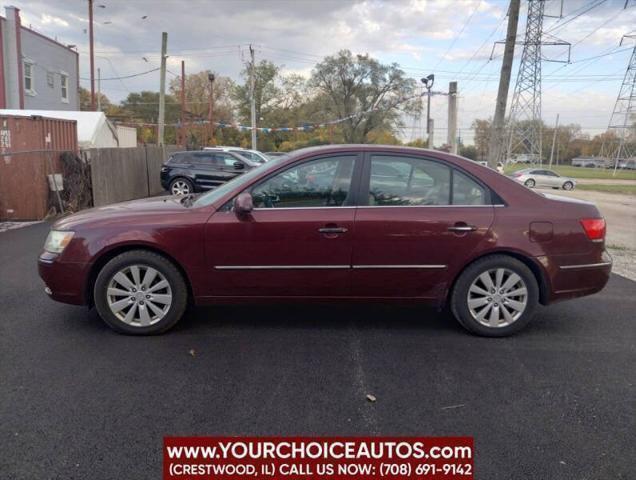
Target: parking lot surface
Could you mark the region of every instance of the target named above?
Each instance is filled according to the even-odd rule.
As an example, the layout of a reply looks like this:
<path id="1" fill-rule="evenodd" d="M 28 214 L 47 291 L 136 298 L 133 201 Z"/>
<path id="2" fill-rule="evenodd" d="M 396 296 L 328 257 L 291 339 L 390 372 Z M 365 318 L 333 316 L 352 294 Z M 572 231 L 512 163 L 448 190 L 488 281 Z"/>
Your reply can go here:
<path id="1" fill-rule="evenodd" d="M 634 478 L 636 327 L 636 283 L 615 275 L 606 289 L 598 295 L 540 309 L 531 326 L 513 338 L 487 339 L 468 335 L 446 314 L 405 306 L 341 306 L 219 307 L 195 309 L 170 333 L 157 337 L 128 337 L 115 334 L 101 322 L 94 311 L 52 302 L 45 295 L 36 270 L 36 259 L 49 227 L 46 223 L 0 233 L 0 479 L 137 479 L 160 478 L 163 435 L 469 435 L 475 437 L 475 479 L 585 479 Z M 367 393 L 377 397 L 375 404 L 366 400 Z"/>

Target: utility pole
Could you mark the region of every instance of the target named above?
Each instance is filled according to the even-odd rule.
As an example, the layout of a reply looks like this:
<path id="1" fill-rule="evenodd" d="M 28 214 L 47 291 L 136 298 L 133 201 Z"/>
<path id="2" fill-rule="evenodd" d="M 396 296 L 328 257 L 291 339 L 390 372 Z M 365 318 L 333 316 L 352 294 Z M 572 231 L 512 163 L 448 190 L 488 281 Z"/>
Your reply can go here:
<path id="1" fill-rule="evenodd" d="M 93 26 L 93 0 L 88 0 L 89 18 L 89 42 L 90 64 L 90 73 L 91 95 L 91 110 L 95 111 L 96 107 L 95 90 L 94 65 L 94 49 Z"/>
<path id="2" fill-rule="evenodd" d="M 522 55 L 510 110 L 510 127 L 507 150 L 507 157 L 518 147 L 524 152 L 532 163 L 537 162 L 542 163 L 542 126 L 541 107 L 542 61 L 549 61 L 568 64 L 570 60 L 571 44 L 557 38 L 550 34 L 543 35 L 543 19 L 550 16 L 544 13 L 546 0 L 528 0 L 528 10 Z M 553 60 L 543 57 L 542 52 L 542 46 L 568 46 L 568 60 Z"/>
<path id="3" fill-rule="evenodd" d="M 428 123 L 427 124 L 429 128 L 429 130 L 427 142 L 427 148 L 432 149 L 434 148 L 434 119 L 429 119 Z"/>
<path id="4" fill-rule="evenodd" d="M 427 90 L 427 120 L 426 124 L 427 142 L 427 148 L 431 148 L 431 142 L 432 128 L 430 116 L 431 88 L 432 89 L 434 82 L 435 76 L 434 74 L 430 74 L 425 77 L 420 79 L 424 86 Z"/>
<path id="5" fill-rule="evenodd" d="M 550 157 L 549 168 L 552 168 L 553 158 L 555 150 L 556 140 L 559 122 L 559 114 L 557 114 L 554 133 L 553 134 L 553 138 Z"/>
<path id="6" fill-rule="evenodd" d="M 180 127 L 180 142 L 183 146 L 185 148 L 187 144 L 187 140 L 185 128 L 185 113 L 186 109 L 185 82 L 185 63 L 182 59 L 181 64 L 181 75 L 180 84 L 181 88 L 180 97 L 181 104 Z"/>
<path id="7" fill-rule="evenodd" d="M 167 48 L 167 40 L 168 36 L 167 32 L 162 32 L 161 62 L 160 73 L 160 85 L 159 108 L 158 131 L 157 145 L 164 145 L 165 114 L 165 92 L 166 70 Z"/>
<path id="8" fill-rule="evenodd" d="M 448 123 L 447 142 L 450 147 L 450 153 L 457 154 L 458 145 L 457 142 L 457 81 L 449 83 L 448 113 Z"/>
<path id="9" fill-rule="evenodd" d="M 208 72 L 208 76 L 210 87 L 209 100 L 209 104 L 208 119 L 209 127 L 210 143 L 213 147 L 215 143 L 214 138 L 213 110 L 214 100 L 214 89 L 213 91 L 215 76 L 213 73 Z"/>
<path id="10" fill-rule="evenodd" d="M 488 154 L 488 165 L 492 168 L 496 168 L 498 160 L 499 161 L 503 150 L 504 136 L 504 122 L 513 61 L 520 7 L 520 0 L 511 0 L 508 12 L 508 21 L 503 60 L 501 68 L 495 113 L 490 134 Z"/>
<path id="11" fill-rule="evenodd" d="M 97 67 L 97 110 L 101 112 L 101 69 Z"/>
<path id="12" fill-rule="evenodd" d="M 251 58 L 250 69 L 250 85 L 251 107 L 251 145 L 253 150 L 257 150 L 256 122 L 256 115 L 255 92 L 255 54 L 254 49 L 250 43 L 249 49 Z"/>
<path id="13" fill-rule="evenodd" d="M 612 137 L 606 134 L 601 147 L 600 156 L 606 158 L 606 166 L 613 166 L 615 175 L 620 163 L 630 159 L 636 156 L 636 150 L 630 140 L 634 131 L 633 120 L 636 116 L 636 44 L 632 51 L 622 84 L 620 88 L 608 126 L 607 134 L 613 133 Z M 626 40 L 636 40 L 636 34 L 627 34 L 621 39 L 620 46 Z"/>

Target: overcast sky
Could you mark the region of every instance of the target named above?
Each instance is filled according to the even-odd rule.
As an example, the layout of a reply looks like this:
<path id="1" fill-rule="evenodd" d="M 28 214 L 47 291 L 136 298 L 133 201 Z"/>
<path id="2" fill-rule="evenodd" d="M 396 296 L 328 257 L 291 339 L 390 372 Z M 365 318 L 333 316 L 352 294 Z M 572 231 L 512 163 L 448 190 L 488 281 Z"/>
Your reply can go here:
<path id="1" fill-rule="evenodd" d="M 398 62 L 409 75 L 417 78 L 432 72 L 437 75 L 434 89 L 447 90 L 450 80 L 459 81 L 459 122 L 465 140 L 471 141 L 470 125 L 474 119 L 492 117 L 503 48 L 500 44 L 492 61 L 488 61 L 494 42 L 505 38 L 507 0 L 362 1 L 320 0 L 237 0 L 231 1 L 95 0 L 95 35 L 96 65 L 101 68 L 103 78 L 117 77 L 146 71 L 159 66 L 161 31 L 168 31 L 168 79 L 179 73 L 181 60 L 185 60 L 187 73 L 209 69 L 238 80 L 251 43 L 256 46 L 257 59 L 267 59 L 283 66 L 285 71 L 309 75 L 313 64 L 325 55 L 347 48 L 356 53 L 368 53 L 385 63 Z M 630 55 L 631 42 L 618 47 L 622 35 L 636 30 L 636 0 L 624 11 L 625 0 L 564 0 L 563 19 L 546 18 L 544 31 L 572 43 L 572 65 L 543 62 L 543 119 L 552 125 L 557 113 L 561 113 L 561 123 L 579 123 L 585 131 L 596 135 L 606 128 Z M 89 87 L 87 0 L 45 1 L 0 0 L 1 7 L 12 4 L 20 8 L 24 24 L 63 43 L 77 45 L 80 53 L 81 85 Z M 132 91 L 159 89 L 159 74 L 154 73 L 126 80 L 103 80 L 102 90 L 111 100 L 119 101 Z M 435 120 L 435 144 L 444 143 L 446 136 L 446 101 L 444 97 L 433 97 L 432 115 Z M 421 135 L 419 119 L 408 120 L 404 136 L 407 140 Z M 565 47 L 544 47 L 545 58 L 566 60 Z M 559 15 L 561 0 L 547 0 L 546 14 Z M 523 37 L 528 3 L 522 1 L 519 38 Z M 522 47 L 518 46 L 514 57 L 520 59 Z M 515 63 L 512 80 L 518 71 Z"/>

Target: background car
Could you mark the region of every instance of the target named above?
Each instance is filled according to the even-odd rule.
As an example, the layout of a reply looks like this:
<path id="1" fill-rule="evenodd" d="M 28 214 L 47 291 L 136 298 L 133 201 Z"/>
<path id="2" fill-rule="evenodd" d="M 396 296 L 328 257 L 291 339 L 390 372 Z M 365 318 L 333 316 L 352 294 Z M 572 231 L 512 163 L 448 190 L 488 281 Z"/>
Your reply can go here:
<path id="1" fill-rule="evenodd" d="M 531 188 L 538 187 L 544 187 L 557 188 L 565 190 L 570 190 L 574 189 L 576 185 L 576 181 L 569 177 L 564 177 L 549 169 L 531 168 L 516 171 L 509 175 L 509 177 L 518 182 L 523 184 L 527 187 Z"/>
<path id="2" fill-rule="evenodd" d="M 289 152 L 266 152 L 265 155 L 271 159 L 277 158 L 285 156 L 289 154 Z"/>
<path id="3" fill-rule="evenodd" d="M 236 153 L 247 159 L 251 160 L 252 162 L 260 164 L 265 163 L 271 159 L 261 152 L 256 150 L 244 149 L 245 148 L 226 146 L 219 146 L 217 147 L 206 147 L 202 150 L 209 151 L 214 151 L 231 152 Z"/>
<path id="4" fill-rule="evenodd" d="M 215 189 L 192 199 L 158 197 L 111 205 L 71 215 L 54 224 L 38 264 L 48 294 L 58 302 L 95 305 L 103 320 L 117 331 L 130 334 L 153 334 L 167 331 L 181 318 L 189 301 L 197 305 L 233 302 L 302 300 L 421 302 L 440 309 L 448 305 L 459 323 L 473 333 L 489 336 L 506 336 L 523 328 L 531 319 L 536 306 L 596 293 L 608 283 L 612 262 L 605 249 L 605 222 L 594 204 L 548 194 L 539 195 L 495 171 L 448 153 L 402 147 L 369 145 L 337 145 L 304 149 L 256 168 Z"/>
<path id="5" fill-rule="evenodd" d="M 174 195 L 183 195 L 212 189 L 228 181 L 259 165 L 232 151 L 189 151 L 177 152 L 171 155 L 168 160 L 161 168 L 160 177 L 162 187 Z"/>

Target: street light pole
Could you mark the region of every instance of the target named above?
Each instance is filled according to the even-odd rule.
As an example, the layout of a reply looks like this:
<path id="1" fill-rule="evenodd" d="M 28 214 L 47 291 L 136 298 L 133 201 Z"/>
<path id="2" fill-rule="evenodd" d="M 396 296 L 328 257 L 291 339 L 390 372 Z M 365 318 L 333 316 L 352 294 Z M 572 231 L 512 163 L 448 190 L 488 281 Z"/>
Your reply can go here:
<path id="1" fill-rule="evenodd" d="M 431 125 L 430 112 L 431 94 L 431 90 L 433 86 L 435 77 L 433 73 L 427 76 L 428 77 L 421 78 L 421 81 L 424 85 L 427 90 L 427 120 L 426 124 L 427 142 L 427 148 L 431 148 Z"/>
<path id="2" fill-rule="evenodd" d="M 88 0 L 89 18 L 89 42 L 90 64 L 90 74 L 91 96 L 91 110 L 94 111 L 96 110 L 95 83 L 94 68 L 94 51 L 93 28 L 93 0 Z"/>
<path id="3" fill-rule="evenodd" d="M 211 146 L 214 146 L 215 143 L 214 138 L 213 109 L 213 99 L 214 93 L 213 88 L 214 84 L 215 76 L 214 74 L 209 72 L 208 77 L 210 85 L 209 102 L 208 120 L 210 132 L 210 138 Z"/>

